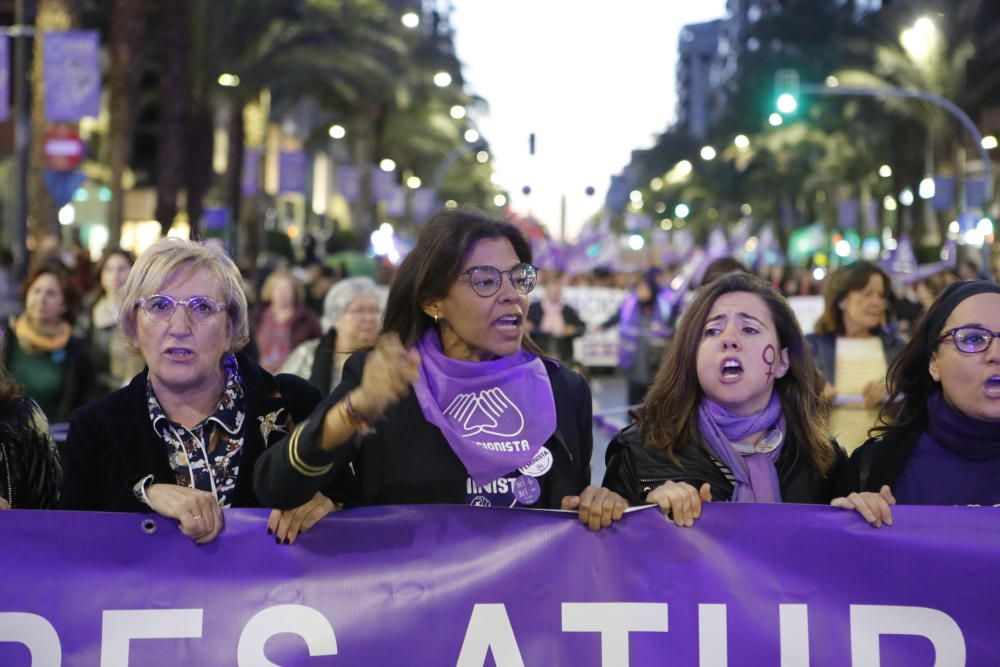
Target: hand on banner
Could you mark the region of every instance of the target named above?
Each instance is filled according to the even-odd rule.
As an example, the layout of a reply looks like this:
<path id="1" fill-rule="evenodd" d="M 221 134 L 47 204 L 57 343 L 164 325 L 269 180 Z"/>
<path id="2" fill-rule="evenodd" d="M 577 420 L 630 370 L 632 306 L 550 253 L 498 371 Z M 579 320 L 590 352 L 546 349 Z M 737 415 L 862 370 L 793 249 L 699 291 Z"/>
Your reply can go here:
<path id="1" fill-rule="evenodd" d="M 214 539 L 223 528 L 223 515 L 217 500 L 212 493 L 171 484 L 151 484 L 146 493 L 151 508 L 159 514 L 179 521 L 179 530 L 199 544 L 205 544 Z"/>
<path id="2" fill-rule="evenodd" d="M 405 349 L 396 334 L 388 334 L 380 337 L 373 350 L 366 359 L 360 387 L 352 393 L 352 404 L 361 416 L 371 421 L 377 420 L 387 408 L 403 398 L 418 375 L 420 356 L 416 349 Z"/>
<path id="3" fill-rule="evenodd" d="M 883 485 L 878 493 L 868 492 L 852 493 L 845 497 L 836 498 L 831 501 L 831 505 L 838 508 L 857 511 L 867 522 L 876 527 L 884 525 L 893 525 L 891 507 L 897 503 L 888 485 Z"/>
<path id="4" fill-rule="evenodd" d="M 709 483 L 705 483 L 698 489 L 685 482 L 678 482 L 668 481 L 646 494 L 646 502 L 658 505 L 666 518 L 671 519 L 678 527 L 693 526 L 694 520 L 700 518 L 703 503 L 711 502 L 711 492 Z"/>
<path id="5" fill-rule="evenodd" d="M 878 407 L 887 396 L 887 390 L 884 380 L 875 380 L 865 385 L 862 391 L 864 399 L 864 408 L 871 409 Z"/>
<path id="6" fill-rule="evenodd" d="M 596 531 L 603 527 L 607 527 L 621 518 L 628 507 L 627 501 L 618 494 L 606 488 L 589 485 L 577 496 L 565 496 L 561 502 L 561 510 L 578 510 L 579 520 L 588 526 L 592 531 Z"/>
<path id="7" fill-rule="evenodd" d="M 296 508 L 288 510 L 275 509 L 271 511 L 268 521 L 268 534 L 274 534 L 277 543 L 293 544 L 300 533 L 305 533 L 329 513 L 343 510 L 343 504 L 335 503 L 322 493 L 317 492 L 312 499 Z"/>
<path id="8" fill-rule="evenodd" d="M 8 501 L 0 495 L 0 510 L 9 509 L 10 509 L 10 505 Z"/>

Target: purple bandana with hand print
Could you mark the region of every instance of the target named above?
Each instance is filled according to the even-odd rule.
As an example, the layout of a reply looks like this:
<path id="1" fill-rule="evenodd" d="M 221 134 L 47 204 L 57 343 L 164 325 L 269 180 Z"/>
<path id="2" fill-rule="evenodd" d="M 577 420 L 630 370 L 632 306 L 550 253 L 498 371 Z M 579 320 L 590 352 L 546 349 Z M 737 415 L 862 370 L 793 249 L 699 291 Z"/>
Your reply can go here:
<path id="1" fill-rule="evenodd" d="M 555 404 L 548 375 L 541 359 L 524 350 L 492 361 L 470 362 L 449 358 L 443 353 L 438 333 L 432 329 L 416 344 L 421 356 L 419 376 L 413 388 L 425 418 L 440 429 L 476 484 L 484 485 L 527 464 L 556 429 Z"/>

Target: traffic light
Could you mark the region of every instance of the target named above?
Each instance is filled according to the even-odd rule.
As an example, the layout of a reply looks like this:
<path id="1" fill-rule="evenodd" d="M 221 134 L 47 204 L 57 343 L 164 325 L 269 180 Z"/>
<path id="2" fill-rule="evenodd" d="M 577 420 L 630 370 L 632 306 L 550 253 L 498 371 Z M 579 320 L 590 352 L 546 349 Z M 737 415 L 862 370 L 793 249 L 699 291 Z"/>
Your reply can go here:
<path id="1" fill-rule="evenodd" d="M 799 105 L 799 75 L 797 70 L 789 69 L 780 69 L 775 72 L 775 107 L 779 113 L 786 115 L 790 115 L 795 113 Z"/>

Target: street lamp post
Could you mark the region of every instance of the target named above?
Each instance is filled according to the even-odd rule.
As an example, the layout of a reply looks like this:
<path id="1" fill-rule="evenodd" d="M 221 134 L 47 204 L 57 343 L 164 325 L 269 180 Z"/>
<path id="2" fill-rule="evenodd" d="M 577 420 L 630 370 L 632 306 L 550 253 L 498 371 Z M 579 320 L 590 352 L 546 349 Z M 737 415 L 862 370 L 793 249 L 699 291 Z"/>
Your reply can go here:
<path id="1" fill-rule="evenodd" d="M 868 87 L 852 86 L 843 86 L 831 87 L 814 84 L 803 84 L 799 87 L 803 93 L 830 96 L 857 96 L 917 99 L 928 102 L 946 110 L 958 120 L 973 139 L 982 161 L 985 180 L 987 206 L 992 199 L 993 180 L 991 163 L 986 148 L 982 145 L 983 137 L 979 130 L 969 116 L 959 107 L 950 100 L 928 91 L 911 88 L 902 88 L 883 86 Z"/>

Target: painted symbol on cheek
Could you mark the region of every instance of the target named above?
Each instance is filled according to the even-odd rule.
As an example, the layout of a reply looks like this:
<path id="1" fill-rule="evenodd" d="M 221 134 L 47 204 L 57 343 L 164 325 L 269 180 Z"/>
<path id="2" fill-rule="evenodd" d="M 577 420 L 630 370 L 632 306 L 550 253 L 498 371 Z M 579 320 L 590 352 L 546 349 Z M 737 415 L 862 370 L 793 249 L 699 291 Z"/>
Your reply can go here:
<path id="1" fill-rule="evenodd" d="M 773 345 L 768 344 L 764 349 L 762 353 L 762 359 L 764 363 L 768 365 L 767 378 L 770 381 L 773 375 L 773 365 L 776 359 L 776 351 Z"/>

